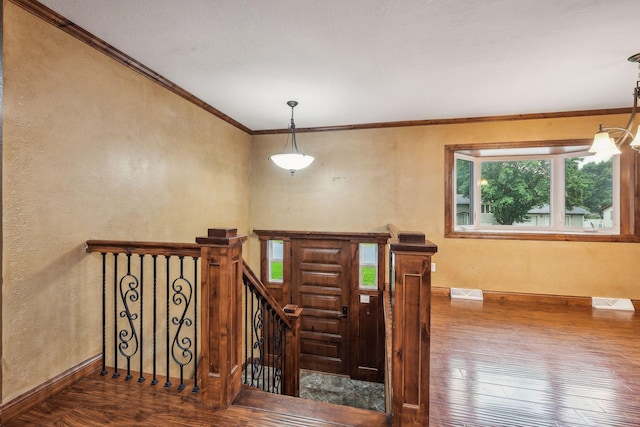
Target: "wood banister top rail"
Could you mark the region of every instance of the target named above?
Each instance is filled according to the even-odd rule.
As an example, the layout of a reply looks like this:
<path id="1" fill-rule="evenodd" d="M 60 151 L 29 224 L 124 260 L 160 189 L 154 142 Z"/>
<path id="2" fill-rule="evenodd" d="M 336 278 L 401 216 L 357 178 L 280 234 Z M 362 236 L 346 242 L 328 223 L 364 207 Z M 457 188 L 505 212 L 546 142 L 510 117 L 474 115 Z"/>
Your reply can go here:
<path id="1" fill-rule="evenodd" d="M 273 297 L 264 285 L 251 269 L 243 259 L 243 273 L 248 279 L 252 285 L 258 292 L 266 301 L 269 306 L 271 306 L 275 313 L 280 317 L 287 328 L 291 329 L 292 327 L 291 321 L 290 321 L 288 316 L 283 309 Z"/>
<path id="2" fill-rule="evenodd" d="M 390 241 L 393 242 L 397 242 L 399 237 L 398 237 L 400 232 L 397 226 L 396 226 L 392 224 L 388 224 L 387 227 L 389 231 L 390 237 Z"/>
<path id="3" fill-rule="evenodd" d="M 86 243 L 86 252 L 111 253 L 134 254 L 170 256 L 200 257 L 201 251 L 201 245 L 194 243 L 155 242 L 128 241 L 106 240 L 88 240 Z"/>

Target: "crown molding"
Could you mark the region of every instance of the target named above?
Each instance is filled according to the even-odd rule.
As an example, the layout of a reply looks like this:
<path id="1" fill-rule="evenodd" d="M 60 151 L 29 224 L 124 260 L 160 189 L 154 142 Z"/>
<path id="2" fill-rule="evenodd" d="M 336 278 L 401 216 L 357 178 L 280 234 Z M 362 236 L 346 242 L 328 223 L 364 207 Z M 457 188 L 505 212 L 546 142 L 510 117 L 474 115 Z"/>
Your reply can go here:
<path id="1" fill-rule="evenodd" d="M 8 0 L 11 2 L 108 56 L 160 85 L 170 91 L 226 122 L 250 135 L 264 135 L 289 133 L 289 129 L 253 130 L 240 123 L 146 66 L 60 15 L 35 0 Z M 296 128 L 296 132 L 320 132 L 377 129 L 400 127 L 444 125 L 523 120 L 563 118 L 572 117 L 619 114 L 630 114 L 631 108 L 608 109 L 508 115 L 479 117 L 416 120 L 357 124 L 306 128 Z"/>

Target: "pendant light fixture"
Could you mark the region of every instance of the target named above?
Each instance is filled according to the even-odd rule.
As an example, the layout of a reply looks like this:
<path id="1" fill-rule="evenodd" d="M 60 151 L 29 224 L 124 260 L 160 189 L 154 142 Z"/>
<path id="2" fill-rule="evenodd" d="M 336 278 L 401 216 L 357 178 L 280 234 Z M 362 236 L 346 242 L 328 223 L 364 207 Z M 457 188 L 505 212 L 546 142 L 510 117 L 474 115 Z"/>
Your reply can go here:
<path id="1" fill-rule="evenodd" d="M 289 134 L 288 136 L 282 153 L 273 155 L 269 159 L 273 161 L 278 166 L 289 171 L 292 175 L 297 171 L 307 167 L 314 161 L 314 157 L 304 154 L 299 151 L 296 139 L 296 129 L 294 121 L 294 108 L 298 105 L 298 101 L 288 101 L 287 104 L 291 109 L 290 137 L 291 141 L 291 149 L 287 151 L 287 146 L 289 142 Z"/>
<path id="2" fill-rule="evenodd" d="M 630 117 L 625 128 L 617 127 L 605 127 L 600 123 L 599 130 L 595 135 L 593 143 L 588 151 L 600 155 L 615 155 L 621 153 L 620 148 L 629 138 L 633 141 L 629 145 L 633 150 L 640 151 L 640 125 L 635 135 L 631 132 L 631 128 L 635 125 L 635 120 L 638 104 L 638 100 L 640 96 L 640 74 L 634 90 L 634 100 Z M 640 52 L 628 58 L 630 62 L 640 63 Z"/>

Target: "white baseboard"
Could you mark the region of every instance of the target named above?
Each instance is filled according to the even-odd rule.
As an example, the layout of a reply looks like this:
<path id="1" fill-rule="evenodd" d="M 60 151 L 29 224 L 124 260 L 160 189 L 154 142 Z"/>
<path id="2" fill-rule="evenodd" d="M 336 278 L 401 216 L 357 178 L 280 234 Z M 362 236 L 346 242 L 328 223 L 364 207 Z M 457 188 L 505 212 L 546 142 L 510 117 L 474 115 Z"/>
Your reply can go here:
<path id="1" fill-rule="evenodd" d="M 635 311 L 634 307 L 630 299 L 610 298 L 592 297 L 592 307 L 596 309 L 618 310 L 629 311 Z"/>
<path id="2" fill-rule="evenodd" d="M 483 295 L 482 290 L 474 289 L 452 288 L 450 290 L 450 297 L 453 299 L 462 299 L 479 301 L 483 301 Z"/>

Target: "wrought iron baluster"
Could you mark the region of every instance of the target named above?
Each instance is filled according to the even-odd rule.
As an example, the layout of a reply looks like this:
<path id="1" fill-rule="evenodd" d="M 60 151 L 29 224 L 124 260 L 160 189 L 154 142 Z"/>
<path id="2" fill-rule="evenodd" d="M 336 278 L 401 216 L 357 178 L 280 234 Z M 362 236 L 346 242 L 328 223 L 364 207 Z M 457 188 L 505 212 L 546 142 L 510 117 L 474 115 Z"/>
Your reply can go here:
<path id="1" fill-rule="evenodd" d="M 276 342 L 275 333 L 275 312 L 272 307 L 269 307 L 271 328 L 270 336 L 271 344 L 271 352 L 270 359 L 271 367 L 270 378 L 270 382 L 271 392 L 275 394 L 275 372 L 276 368 L 275 363 L 275 355 L 276 351 L 275 346 Z"/>
<path id="2" fill-rule="evenodd" d="M 167 388 L 171 386 L 170 376 L 169 355 L 170 329 L 170 323 L 169 319 L 170 315 L 169 309 L 170 291 L 169 289 L 170 285 L 170 256 L 165 256 L 166 262 L 166 381 L 163 387 Z"/>
<path id="3" fill-rule="evenodd" d="M 198 290 L 199 286 L 198 277 L 198 258 L 193 256 L 194 268 L 194 277 L 193 281 L 194 285 L 194 352 L 195 356 L 194 361 L 194 386 L 191 393 L 197 393 L 200 389 L 198 385 L 198 324 L 197 320 L 198 318 L 197 314 L 199 309 L 198 300 Z"/>
<path id="4" fill-rule="evenodd" d="M 275 316 L 275 313 L 270 306 L 268 307 L 270 330 L 269 339 L 271 348 L 271 352 L 269 356 L 269 359 L 271 367 L 269 374 L 269 391 L 274 392 L 274 382 L 275 366 L 274 362 L 275 348 L 275 343 L 274 339 L 275 333 L 275 324 L 274 320 Z"/>
<path id="5" fill-rule="evenodd" d="M 117 270 L 117 263 L 118 253 L 113 253 L 114 265 L 114 288 L 113 299 L 114 305 L 113 309 L 114 327 L 113 335 L 114 343 L 113 347 L 114 355 L 114 372 L 111 378 L 117 378 L 121 375 L 118 370 L 118 356 L 117 352 L 118 336 L 118 328 L 117 321 L 118 317 L 117 312 L 118 275 Z"/>
<path id="6" fill-rule="evenodd" d="M 179 259 L 180 272 L 178 277 L 172 283 L 173 296 L 172 297 L 173 304 L 178 308 L 183 306 L 180 316 L 173 316 L 171 320 L 173 325 L 177 327 L 172 343 L 171 350 L 171 355 L 174 362 L 178 365 L 180 374 L 180 383 L 178 389 L 181 392 L 186 386 L 184 382 L 184 367 L 193 361 L 192 340 L 188 335 L 181 335 L 184 333 L 183 328 L 188 328 L 192 326 L 193 322 L 191 318 L 187 317 L 187 313 L 192 301 L 193 291 L 193 287 L 184 275 L 184 257 L 180 256 Z"/>
<path id="7" fill-rule="evenodd" d="M 156 361 L 157 351 L 157 255 L 152 255 L 153 263 L 153 349 L 152 351 L 153 355 L 152 366 L 153 374 L 153 378 L 150 385 L 155 385 L 158 383 L 157 374 L 157 365 Z"/>
<path id="8" fill-rule="evenodd" d="M 140 274 L 139 272 L 140 280 L 140 340 L 139 375 L 138 382 L 141 383 L 145 381 L 145 377 L 143 375 L 143 353 L 144 345 L 143 332 L 144 318 L 143 314 L 144 300 L 143 296 L 144 286 L 144 254 L 139 254 L 140 268 Z"/>
<path id="9" fill-rule="evenodd" d="M 127 253 L 127 273 L 119 280 L 119 292 L 123 307 L 119 314 L 121 318 L 126 318 L 127 324 L 120 330 L 118 334 L 120 342 L 118 345 L 119 352 L 126 358 L 127 370 L 127 374 L 125 380 L 129 381 L 133 378 L 131 371 L 131 358 L 136 354 L 139 349 L 140 345 L 138 338 L 138 333 L 136 329 L 135 322 L 138 318 L 138 314 L 132 311 L 132 308 L 129 303 L 134 303 L 140 300 L 140 292 L 139 294 L 140 283 L 138 278 L 131 273 L 131 254 Z"/>
<path id="10" fill-rule="evenodd" d="M 250 316 L 250 320 L 251 324 L 246 327 L 251 327 L 251 350 L 250 367 L 246 367 L 251 369 L 251 381 L 250 385 L 254 386 L 254 347 L 255 339 L 254 332 L 253 317 L 255 308 L 254 307 L 255 298 L 252 288 L 251 291 L 251 310 L 249 314 Z"/>
<path id="11" fill-rule="evenodd" d="M 102 369 L 100 375 L 103 376 L 107 375 L 106 364 L 106 253 L 102 251 L 101 255 L 102 261 Z"/>
<path id="12" fill-rule="evenodd" d="M 242 383 L 247 384 L 247 369 L 246 362 L 249 358 L 248 349 L 248 324 L 247 320 L 248 308 L 248 290 L 247 279 L 243 275 L 244 303 L 244 314 L 243 318 L 244 324 L 244 348 L 243 375 L 244 379 Z"/>
<path id="13" fill-rule="evenodd" d="M 265 318 L 265 305 L 264 300 L 261 300 L 261 316 L 262 320 L 261 329 L 261 339 L 262 356 L 260 361 L 261 365 L 262 373 L 262 389 L 265 390 L 266 379 L 265 364 L 265 358 L 269 355 L 264 353 L 268 353 L 268 348 L 265 349 L 264 346 L 266 337 L 265 324 L 264 326 L 265 321 L 268 321 L 268 318 Z"/>
<path id="14" fill-rule="evenodd" d="M 287 377 L 285 375 L 286 357 L 286 347 L 285 343 L 286 337 L 286 330 L 285 325 L 283 321 L 281 321 L 280 328 L 280 375 L 279 379 L 280 389 L 280 394 L 284 393 L 283 392 L 283 379 Z"/>
<path id="15" fill-rule="evenodd" d="M 254 343 L 253 342 L 254 355 L 252 367 L 253 368 L 256 380 L 255 387 L 264 388 L 264 367 L 263 363 L 264 357 L 264 334 L 263 305 L 262 301 L 256 293 L 256 309 L 253 315 L 253 327 L 256 337 Z M 255 351 L 257 351 L 257 357 L 255 357 Z"/>

